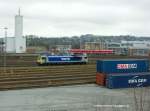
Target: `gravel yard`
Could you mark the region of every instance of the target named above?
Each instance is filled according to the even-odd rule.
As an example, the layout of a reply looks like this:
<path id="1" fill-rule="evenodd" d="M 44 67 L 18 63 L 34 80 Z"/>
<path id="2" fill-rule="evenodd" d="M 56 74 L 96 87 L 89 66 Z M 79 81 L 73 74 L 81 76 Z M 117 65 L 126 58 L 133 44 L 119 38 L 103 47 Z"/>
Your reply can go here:
<path id="1" fill-rule="evenodd" d="M 38 88 L 32 89 L 16 90 L 4 91 L 0 91 L 0 111 L 134 111 L 139 110 L 135 108 L 139 108 L 144 107 L 144 111 L 148 111 L 149 104 L 147 103 L 150 103 L 149 94 L 149 88 L 135 89 L 135 93 L 133 89 L 109 89 L 95 85 L 96 84 L 89 84 L 85 85 L 80 85 L 66 86 L 56 87 Z M 137 105 L 135 104 L 135 100 L 138 100 Z"/>

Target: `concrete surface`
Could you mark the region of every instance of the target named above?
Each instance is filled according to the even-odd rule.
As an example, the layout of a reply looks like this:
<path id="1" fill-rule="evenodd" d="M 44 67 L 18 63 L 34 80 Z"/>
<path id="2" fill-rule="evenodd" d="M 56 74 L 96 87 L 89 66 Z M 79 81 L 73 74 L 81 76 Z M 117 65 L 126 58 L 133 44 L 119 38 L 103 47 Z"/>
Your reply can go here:
<path id="1" fill-rule="evenodd" d="M 98 86 L 94 84 L 90 84 L 86 85 L 82 85 L 66 86 L 56 87 L 38 88 L 34 89 L 16 90 L 4 91 L 0 91 L 0 111 L 134 111 L 134 102 L 133 89 L 109 89 Z M 116 106 L 118 105 L 125 105 L 123 106 Z M 115 106 L 110 106 L 110 105 L 114 105 Z"/>

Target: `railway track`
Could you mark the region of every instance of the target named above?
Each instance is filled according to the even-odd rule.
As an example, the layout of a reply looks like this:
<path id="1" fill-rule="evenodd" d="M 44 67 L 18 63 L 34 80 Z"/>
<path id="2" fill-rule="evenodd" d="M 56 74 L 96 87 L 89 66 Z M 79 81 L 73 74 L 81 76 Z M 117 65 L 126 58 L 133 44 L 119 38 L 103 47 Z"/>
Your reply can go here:
<path id="1" fill-rule="evenodd" d="M 6 66 L 9 67 L 29 67 L 29 66 L 33 67 L 33 66 L 37 67 L 36 61 L 38 54 L 7 54 L 6 59 Z M 148 58 L 150 57 L 146 56 L 148 57 L 138 56 L 117 56 L 114 55 L 110 56 L 106 56 L 92 57 L 88 57 L 89 59 L 89 64 L 95 64 L 96 62 L 96 60 L 103 59 L 123 59 L 136 58 L 141 58 L 139 59 Z M 3 67 L 4 65 L 4 58 L 1 54 L 0 56 L 0 67 Z"/>
<path id="2" fill-rule="evenodd" d="M 27 88 L 39 87 L 58 86 L 67 85 L 80 84 L 95 83 L 96 66 L 91 64 L 89 65 L 73 65 L 55 66 L 36 67 L 6 67 L 5 71 L 1 66 L 0 71 L 0 90 L 18 89 Z"/>
<path id="3" fill-rule="evenodd" d="M 92 58 L 89 58 L 89 64 L 85 65 L 64 65 L 52 66 L 54 65 L 48 66 L 38 66 L 36 65 L 36 61 L 37 55 L 28 55 L 30 56 L 23 55 L 19 55 L 17 56 L 13 55 L 11 56 L 7 56 L 6 67 L 2 67 L 3 65 L 3 58 L 4 57 L 0 56 L 0 90 L 19 89 L 26 88 L 43 87 L 54 86 L 69 85 L 78 84 L 95 83 L 96 66 L 95 64 L 96 60 L 103 59 L 115 59 L 130 58 L 128 57 L 111 56 L 109 57 L 105 56 Z M 147 57 L 129 57 L 132 58 L 149 58 Z"/>

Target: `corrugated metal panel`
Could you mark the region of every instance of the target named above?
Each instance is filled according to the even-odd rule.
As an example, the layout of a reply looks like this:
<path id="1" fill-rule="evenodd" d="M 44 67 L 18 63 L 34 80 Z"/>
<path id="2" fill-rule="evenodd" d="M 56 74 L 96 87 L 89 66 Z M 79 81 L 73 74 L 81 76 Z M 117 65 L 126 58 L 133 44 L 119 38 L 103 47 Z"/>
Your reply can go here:
<path id="1" fill-rule="evenodd" d="M 106 74 L 100 73 L 96 73 L 96 84 L 100 85 L 101 86 L 105 86 L 106 84 Z"/>
<path id="2" fill-rule="evenodd" d="M 109 74 L 110 73 L 125 73 L 140 72 L 148 72 L 149 67 L 149 63 L 148 59 L 132 59 L 128 60 L 126 59 L 116 59 L 118 60 L 114 59 L 116 60 L 98 60 L 97 63 L 97 72 Z"/>
<path id="3" fill-rule="evenodd" d="M 107 75 L 106 80 L 106 87 L 108 88 L 112 88 L 110 89 L 115 88 L 123 88 L 138 87 L 143 87 L 150 86 L 150 73 L 126 73 L 122 74 L 111 74 Z"/>

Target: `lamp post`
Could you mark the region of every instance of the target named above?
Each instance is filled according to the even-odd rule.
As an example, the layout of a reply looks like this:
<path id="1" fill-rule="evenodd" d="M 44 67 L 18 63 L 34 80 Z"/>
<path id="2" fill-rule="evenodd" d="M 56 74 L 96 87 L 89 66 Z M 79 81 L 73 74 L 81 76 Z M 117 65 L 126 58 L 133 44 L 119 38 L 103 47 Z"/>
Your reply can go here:
<path id="1" fill-rule="evenodd" d="M 4 45 L 5 43 L 4 48 L 4 72 L 6 72 L 6 55 L 7 51 L 6 53 L 7 47 L 7 29 L 9 28 L 5 27 L 4 28 Z"/>
<path id="2" fill-rule="evenodd" d="M 82 38 L 80 36 L 80 49 L 82 49 Z"/>

